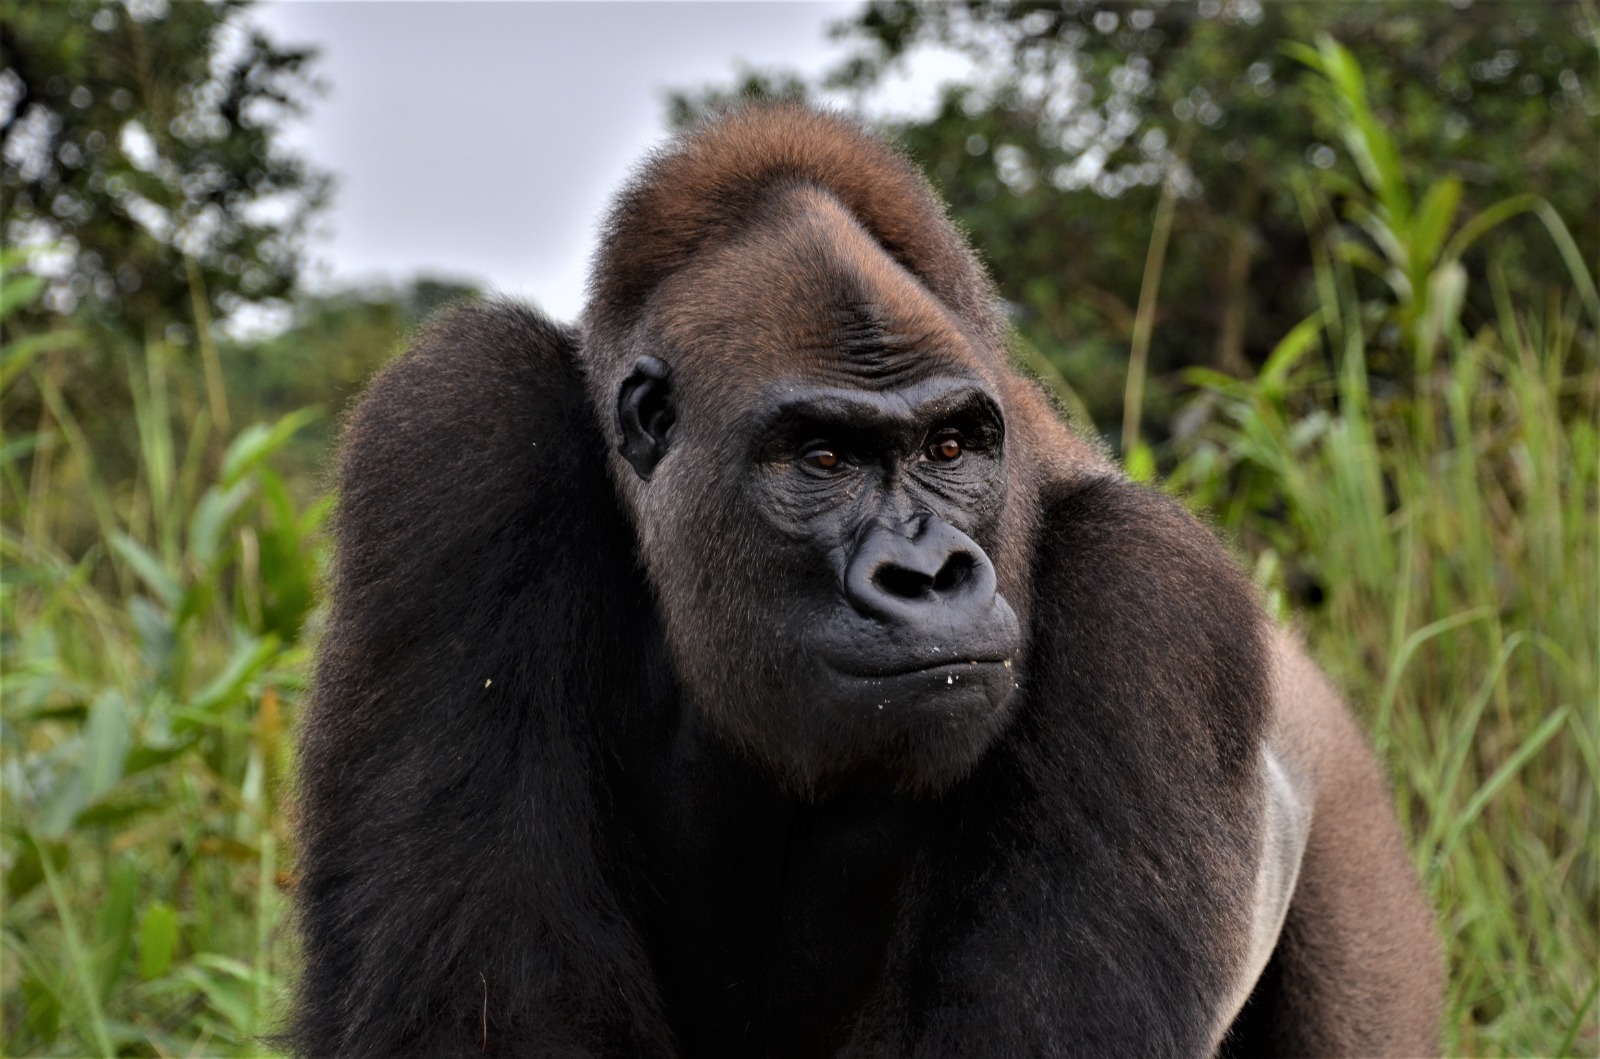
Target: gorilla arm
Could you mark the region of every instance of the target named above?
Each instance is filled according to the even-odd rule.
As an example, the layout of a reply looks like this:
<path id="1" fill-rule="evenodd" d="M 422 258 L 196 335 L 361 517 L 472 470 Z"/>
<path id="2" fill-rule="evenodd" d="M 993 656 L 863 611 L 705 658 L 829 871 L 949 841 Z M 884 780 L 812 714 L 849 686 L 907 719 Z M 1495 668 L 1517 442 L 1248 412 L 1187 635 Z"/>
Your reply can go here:
<path id="1" fill-rule="evenodd" d="M 578 1055 L 597 1043 L 615 1054 L 662 1055 L 666 1033 L 646 965 L 606 878 L 610 840 L 590 784 L 598 771 L 585 718 L 622 697 L 640 638 L 631 622 L 644 612 L 628 528 L 621 518 L 572 354 L 576 336 L 526 309 L 493 306 L 456 311 L 434 325 L 374 383 L 349 424 L 342 450 L 332 609 L 302 733 L 299 902 L 305 964 L 290 1040 L 302 1055 L 482 1054 Z"/>
<path id="2" fill-rule="evenodd" d="M 911 903 L 924 917 L 904 930 L 891 985 L 856 1041 L 859 1053 L 1022 1055 L 1038 1040 L 1073 1041 L 1074 1054 L 1182 1054 L 1326 1054 L 1426 1054 L 1436 1049 L 1439 983 L 1437 950 L 1379 772 L 1348 712 L 1292 639 L 1270 629 L 1249 585 L 1218 541 L 1169 498 L 1107 476 L 1048 496 L 1035 575 L 1037 609 L 1023 705 L 1012 730 L 969 781 L 967 804 L 985 806 L 913 881 Z"/>
<path id="3" fill-rule="evenodd" d="M 1273 639 L 1275 714 L 1271 739 L 1306 804 L 1312 805 L 1310 830 L 1291 906 L 1274 954 L 1226 1043 L 1223 1054 L 1364 1055 L 1418 1056 L 1437 1053 L 1443 979 L 1439 942 L 1395 818 L 1387 784 L 1353 717 L 1293 635 L 1279 631 Z"/>

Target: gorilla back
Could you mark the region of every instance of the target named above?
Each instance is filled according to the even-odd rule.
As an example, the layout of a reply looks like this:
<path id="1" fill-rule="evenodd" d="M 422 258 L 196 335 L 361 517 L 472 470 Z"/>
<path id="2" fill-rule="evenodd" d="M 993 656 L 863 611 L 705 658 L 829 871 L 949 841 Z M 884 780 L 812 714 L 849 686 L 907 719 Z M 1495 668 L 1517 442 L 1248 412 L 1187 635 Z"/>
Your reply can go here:
<path id="1" fill-rule="evenodd" d="M 1421 1054 L 1433 1050 L 1441 989 L 1437 944 L 1377 768 L 1348 713 L 1292 639 L 1271 627 L 1226 550 L 1175 503 L 1134 483 L 1063 426 L 1036 388 L 1009 368 L 993 290 L 922 180 L 895 152 L 848 122 L 788 105 L 741 108 L 692 130 L 646 163 L 613 208 L 578 329 L 504 303 L 454 311 L 377 379 L 350 423 L 342 450 L 332 610 L 302 736 L 299 912 L 305 962 L 290 1041 L 300 1055 L 720 1056 Z"/>

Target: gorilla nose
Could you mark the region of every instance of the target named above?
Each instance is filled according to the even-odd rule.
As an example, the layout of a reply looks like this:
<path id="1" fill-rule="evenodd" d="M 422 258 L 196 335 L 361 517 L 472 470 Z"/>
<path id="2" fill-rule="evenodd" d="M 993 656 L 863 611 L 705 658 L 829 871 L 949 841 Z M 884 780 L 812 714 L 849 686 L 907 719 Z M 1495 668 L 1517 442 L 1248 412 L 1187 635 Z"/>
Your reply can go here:
<path id="1" fill-rule="evenodd" d="M 884 621 L 918 624 L 941 619 L 959 625 L 986 615 L 994 603 L 997 582 L 991 562 L 979 545 L 955 527 L 932 517 L 912 525 L 909 533 L 877 525 L 867 533 L 845 571 L 845 592 L 852 605 L 864 615 Z"/>

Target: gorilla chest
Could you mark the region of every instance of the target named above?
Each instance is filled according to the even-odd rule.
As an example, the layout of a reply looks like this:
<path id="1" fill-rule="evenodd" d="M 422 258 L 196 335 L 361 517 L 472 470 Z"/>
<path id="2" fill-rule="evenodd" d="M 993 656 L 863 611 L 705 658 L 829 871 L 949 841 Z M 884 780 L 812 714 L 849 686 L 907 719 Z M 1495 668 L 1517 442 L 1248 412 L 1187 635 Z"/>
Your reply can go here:
<path id="1" fill-rule="evenodd" d="M 724 767 L 696 771 L 641 809 L 639 832 L 642 873 L 638 912 L 640 929 L 676 1036 L 685 1055 L 785 1056 L 827 1054 L 844 1043 L 854 1019 L 882 982 L 907 880 L 931 823 L 928 808 L 875 801 L 814 805 L 778 793 L 765 781 L 726 761 Z"/>

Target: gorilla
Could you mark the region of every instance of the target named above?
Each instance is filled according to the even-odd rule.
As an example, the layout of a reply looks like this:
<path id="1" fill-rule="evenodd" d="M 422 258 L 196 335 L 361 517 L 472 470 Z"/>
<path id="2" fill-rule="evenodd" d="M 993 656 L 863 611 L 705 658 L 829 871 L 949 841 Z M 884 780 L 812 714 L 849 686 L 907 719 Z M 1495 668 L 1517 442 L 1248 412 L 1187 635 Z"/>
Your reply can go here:
<path id="1" fill-rule="evenodd" d="M 1003 311 L 985 274 L 919 173 L 895 151 L 849 121 L 794 105 L 746 105 L 699 124 L 645 162 L 609 213 L 578 327 L 499 301 L 447 313 L 375 380 L 348 425 L 339 466 L 332 603 L 301 735 L 297 904 L 304 965 L 287 1042 L 300 1056 L 717 1056 L 1416 1055 L 1435 1050 L 1442 992 L 1439 947 L 1380 772 L 1349 713 L 1291 635 L 1273 628 L 1226 548 L 1172 500 L 1135 482 L 1064 425 L 1038 387 L 1009 366 Z"/>

